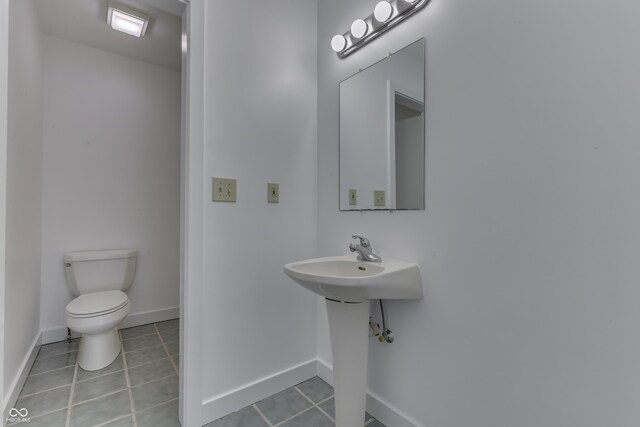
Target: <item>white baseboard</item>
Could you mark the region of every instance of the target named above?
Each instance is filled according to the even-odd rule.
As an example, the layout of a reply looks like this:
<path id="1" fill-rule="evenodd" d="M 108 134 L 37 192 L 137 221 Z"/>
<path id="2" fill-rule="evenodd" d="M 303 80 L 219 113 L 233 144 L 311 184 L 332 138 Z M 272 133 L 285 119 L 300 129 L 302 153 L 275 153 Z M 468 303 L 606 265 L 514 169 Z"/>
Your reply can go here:
<path id="1" fill-rule="evenodd" d="M 367 389 L 367 400 L 366 405 L 367 411 L 375 418 L 388 427 L 426 427 L 418 422 L 411 417 L 403 413 L 391 404 Z M 317 375 L 326 382 L 333 386 L 333 373 L 332 368 L 324 361 L 318 358 L 317 363 Z"/>
<path id="2" fill-rule="evenodd" d="M 286 389 L 302 382 L 315 376 L 317 371 L 317 364 L 316 360 L 312 360 L 274 374 L 220 395 L 209 398 L 204 401 L 202 407 L 202 420 L 201 424 L 206 424 Z"/>
<path id="3" fill-rule="evenodd" d="M 14 407 L 25 382 L 37 355 L 41 342 L 42 334 L 40 331 L 36 336 L 30 347 L 29 351 L 26 355 L 10 386 L 5 395 L 5 400 L 3 403 L 3 419 L 7 419 L 9 416 L 9 410 Z"/>
<path id="4" fill-rule="evenodd" d="M 172 307 L 163 309 L 137 313 L 130 313 L 119 326 L 120 329 L 143 325 L 153 323 L 179 318 L 179 307 Z M 42 331 L 42 344 L 46 344 L 65 340 L 67 336 L 67 330 L 66 325 Z M 76 333 L 72 333 L 72 337 L 79 337 L 80 335 Z"/>

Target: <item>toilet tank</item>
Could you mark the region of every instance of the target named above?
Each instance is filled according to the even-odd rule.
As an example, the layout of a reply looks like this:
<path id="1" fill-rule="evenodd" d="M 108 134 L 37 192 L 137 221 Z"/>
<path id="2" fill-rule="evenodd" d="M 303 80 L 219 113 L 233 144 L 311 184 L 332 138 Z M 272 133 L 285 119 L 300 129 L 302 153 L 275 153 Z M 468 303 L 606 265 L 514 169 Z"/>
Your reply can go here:
<path id="1" fill-rule="evenodd" d="M 127 290 L 133 282 L 135 276 L 137 253 L 136 249 L 119 249 L 117 250 L 109 250 L 89 251 L 65 253 L 63 257 L 67 284 L 73 295 L 79 295 L 94 292 L 113 290 Z"/>

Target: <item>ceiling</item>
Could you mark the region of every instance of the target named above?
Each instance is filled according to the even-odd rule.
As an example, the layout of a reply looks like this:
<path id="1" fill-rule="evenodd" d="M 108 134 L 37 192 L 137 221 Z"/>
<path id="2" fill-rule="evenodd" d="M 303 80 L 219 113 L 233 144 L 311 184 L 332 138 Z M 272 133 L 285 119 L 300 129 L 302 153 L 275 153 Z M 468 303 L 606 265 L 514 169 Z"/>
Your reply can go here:
<path id="1" fill-rule="evenodd" d="M 136 9 L 151 17 L 145 36 L 138 38 L 112 30 L 107 23 L 107 0 L 36 0 L 37 9 L 44 33 L 149 63 L 179 71 L 181 70 L 181 16 L 184 6 L 179 0 L 119 0 L 116 2 Z"/>

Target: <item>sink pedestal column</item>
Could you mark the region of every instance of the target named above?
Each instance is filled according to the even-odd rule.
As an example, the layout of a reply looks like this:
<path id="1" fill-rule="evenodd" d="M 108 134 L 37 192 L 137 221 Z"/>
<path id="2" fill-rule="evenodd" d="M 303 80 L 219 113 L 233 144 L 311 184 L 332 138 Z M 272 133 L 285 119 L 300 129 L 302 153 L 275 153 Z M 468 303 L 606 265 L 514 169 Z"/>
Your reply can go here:
<path id="1" fill-rule="evenodd" d="M 368 349 L 368 325 L 370 310 L 370 300 L 358 303 L 345 303 L 326 299 L 326 303 L 328 316 L 333 364 L 333 372 L 335 395 L 335 413 L 336 427 L 362 427 L 365 420 Z"/>

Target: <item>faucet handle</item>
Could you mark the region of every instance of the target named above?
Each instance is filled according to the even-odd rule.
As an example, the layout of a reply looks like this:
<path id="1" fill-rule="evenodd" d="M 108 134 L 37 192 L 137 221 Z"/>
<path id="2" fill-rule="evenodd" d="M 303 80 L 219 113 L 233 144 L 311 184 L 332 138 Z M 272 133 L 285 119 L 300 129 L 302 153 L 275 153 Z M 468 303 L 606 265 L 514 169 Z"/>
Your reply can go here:
<path id="1" fill-rule="evenodd" d="M 360 245 L 363 247 L 370 247 L 370 243 L 368 239 L 364 237 L 356 235 L 352 235 L 352 238 L 355 239 L 359 239 L 360 241 Z"/>

